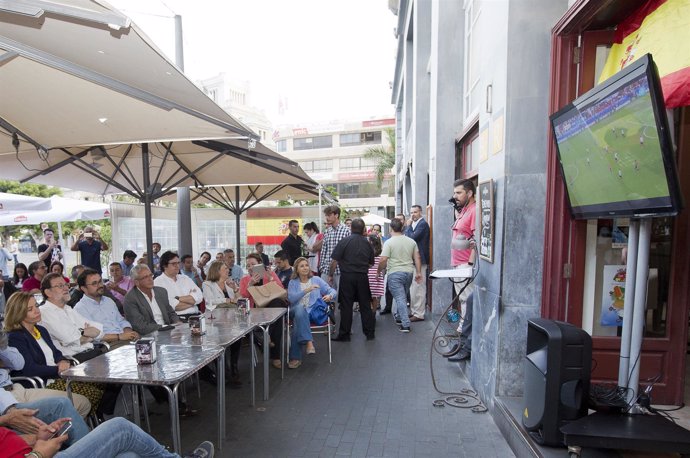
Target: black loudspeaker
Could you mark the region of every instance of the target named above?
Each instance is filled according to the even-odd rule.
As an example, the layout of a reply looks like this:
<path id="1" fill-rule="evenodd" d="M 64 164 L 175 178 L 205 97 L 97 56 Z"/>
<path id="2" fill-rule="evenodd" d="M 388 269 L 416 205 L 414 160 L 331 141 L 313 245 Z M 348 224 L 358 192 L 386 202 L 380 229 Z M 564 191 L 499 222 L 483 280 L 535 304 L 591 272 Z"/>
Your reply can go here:
<path id="1" fill-rule="evenodd" d="M 527 352 L 524 363 L 525 375 L 524 399 L 525 403 L 522 418 L 523 425 L 532 437 L 540 444 L 555 446 L 563 445 L 563 435 L 559 429 L 567 423 L 587 415 L 592 353 L 592 341 L 590 335 L 583 330 L 565 322 L 536 318 L 528 321 Z"/>

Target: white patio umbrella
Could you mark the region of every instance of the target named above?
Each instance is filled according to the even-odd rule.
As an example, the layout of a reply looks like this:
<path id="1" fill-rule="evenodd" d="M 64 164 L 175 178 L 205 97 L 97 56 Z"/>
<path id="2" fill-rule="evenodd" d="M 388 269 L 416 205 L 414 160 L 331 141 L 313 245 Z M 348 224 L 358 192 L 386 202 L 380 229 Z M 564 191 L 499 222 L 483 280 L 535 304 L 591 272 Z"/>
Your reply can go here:
<path id="1" fill-rule="evenodd" d="M 52 205 L 50 199 L 46 198 L 20 195 L 8 193 L 0 193 L 0 215 L 4 215 L 11 212 L 22 211 L 37 211 L 50 209 Z"/>
<path id="2" fill-rule="evenodd" d="M 389 223 L 392 221 L 391 220 L 379 215 L 373 214 L 368 214 L 366 215 L 361 217 L 367 226 L 368 225 L 379 224 L 381 225 L 385 223 Z"/>
<path id="3" fill-rule="evenodd" d="M 91 201 L 64 198 L 59 196 L 53 196 L 49 199 L 44 199 L 51 204 L 50 210 L 28 211 L 23 211 L 19 210 L 0 213 L 0 226 L 25 225 L 33 225 L 48 222 L 58 222 L 84 220 L 96 220 L 110 218 L 110 205 Z"/>

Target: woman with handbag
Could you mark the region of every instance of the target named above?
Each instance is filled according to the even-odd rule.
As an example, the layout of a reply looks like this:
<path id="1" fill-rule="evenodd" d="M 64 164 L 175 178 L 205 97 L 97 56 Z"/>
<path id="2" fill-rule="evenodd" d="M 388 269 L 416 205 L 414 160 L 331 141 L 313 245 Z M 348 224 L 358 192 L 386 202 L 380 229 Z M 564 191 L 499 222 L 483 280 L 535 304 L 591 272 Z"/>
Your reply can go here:
<path id="1" fill-rule="evenodd" d="M 226 264 L 222 261 L 214 261 L 210 266 L 204 282 L 202 286 L 204 300 L 206 304 L 215 304 L 221 308 L 231 307 L 236 304 L 236 291 L 237 287 L 234 281 L 229 277 L 230 271 Z M 228 380 L 229 385 L 234 388 L 239 388 L 242 384 L 239 377 L 238 363 L 241 346 L 241 341 L 238 341 L 230 346 L 230 358 L 225 361 L 229 364 L 230 372 L 230 376 Z"/>
<path id="2" fill-rule="evenodd" d="M 288 299 L 291 305 L 290 315 L 294 322 L 293 332 L 291 336 L 290 357 L 287 367 L 296 368 L 301 364 L 302 354 L 301 345 L 306 345 L 306 354 L 312 354 L 316 352 L 313 342 L 310 327 L 310 321 L 317 325 L 323 324 L 328 317 L 326 302 L 331 302 L 336 298 L 337 292 L 319 277 L 312 275 L 311 267 L 308 260 L 302 257 L 295 261 L 292 278 L 288 286 Z M 322 317 L 316 320 L 309 320 L 313 312 L 325 313 L 325 318 Z M 325 306 L 326 310 L 315 310 L 315 308 Z"/>
<path id="3" fill-rule="evenodd" d="M 246 266 L 248 273 L 241 279 L 239 289 L 241 297 L 248 298 L 250 303 L 250 307 L 287 307 L 287 294 L 278 276 L 272 271 L 263 266 L 261 258 L 258 253 L 249 253 L 246 258 Z M 272 366 L 279 369 L 282 368 L 281 358 L 280 345 L 276 344 L 282 342 L 283 334 L 283 324 L 279 321 L 269 326 L 269 335 L 271 339 L 269 346 L 269 356 L 272 361 Z"/>
<path id="4" fill-rule="evenodd" d="M 11 375 L 35 377 L 39 377 L 46 382 L 46 388 L 61 391 L 66 391 L 65 381 L 59 377 L 59 373 L 70 368 L 74 361 L 65 357 L 55 346 L 46 328 L 36 324 L 41 321 L 41 314 L 33 295 L 26 292 L 17 292 L 11 296 L 7 304 L 5 318 L 3 325 L 8 334 L 10 346 L 14 347 L 23 355 L 25 363 L 22 370 L 11 371 Z M 79 396 L 86 397 L 90 403 L 92 413 L 97 411 L 103 395 L 103 386 L 99 384 L 74 382 L 71 386 L 74 397 Z M 80 404 L 85 401 L 80 398 Z"/>

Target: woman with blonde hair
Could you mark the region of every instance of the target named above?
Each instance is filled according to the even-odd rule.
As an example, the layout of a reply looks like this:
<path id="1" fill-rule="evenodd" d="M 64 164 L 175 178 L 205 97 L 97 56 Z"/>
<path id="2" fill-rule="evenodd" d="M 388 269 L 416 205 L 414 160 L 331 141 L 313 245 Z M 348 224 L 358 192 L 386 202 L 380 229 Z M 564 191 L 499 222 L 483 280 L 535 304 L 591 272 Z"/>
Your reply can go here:
<path id="1" fill-rule="evenodd" d="M 315 354 L 310 326 L 309 313 L 313 305 L 320 299 L 329 302 L 335 300 L 337 292 L 318 276 L 313 276 L 309 262 L 306 258 L 301 257 L 295 260 L 292 278 L 288 285 L 288 299 L 291 305 L 290 314 L 295 317 L 293 331 L 291 338 L 288 367 L 298 367 L 301 363 L 302 356 L 301 345 L 306 345 L 306 354 Z M 314 323 L 318 325 L 323 323 Z"/>
<path id="2" fill-rule="evenodd" d="M 10 375 L 37 377 L 43 379 L 46 384 L 46 388 L 61 391 L 66 391 L 65 381 L 60 378 L 60 373 L 70 368 L 73 361 L 62 354 L 54 345 L 48 331 L 37 323 L 41 321 L 41 313 L 33 295 L 26 292 L 17 292 L 11 296 L 6 305 L 5 316 L 3 327 L 8 333 L 9 345 L 17 349 L 24 358 L 25 364 L 21 370 L 12 371 Z M 96 384 L 75 382 L 71 384 L 75 406 L 86 404 L 91 404 L 91 412 L 96 412 L 103 395 L 103 386 Z"/>
<path id="3" fill-rule="evenodd" d="M 203 295 L 206 305 L 213 304 L 221 304 L 226 307 L 236 303 L 236 293 L 238 288 L 234 281 L 230 277 L 230 271 L 226 264 L 222 261 L 213 261 L 210 266 L 206 275 L 206 279 L 202 284 Z M 241 341 L 238 341 L 230 346 L 230 358 L 225 360 L 230 369 L 230 376 L 228 380 L 229 385 L 234 388 L 239 388 L 242 384 L 239 377 L 238 363 L 241 346 Z M 209 381 L 215 382 L 215 377 Z"/>

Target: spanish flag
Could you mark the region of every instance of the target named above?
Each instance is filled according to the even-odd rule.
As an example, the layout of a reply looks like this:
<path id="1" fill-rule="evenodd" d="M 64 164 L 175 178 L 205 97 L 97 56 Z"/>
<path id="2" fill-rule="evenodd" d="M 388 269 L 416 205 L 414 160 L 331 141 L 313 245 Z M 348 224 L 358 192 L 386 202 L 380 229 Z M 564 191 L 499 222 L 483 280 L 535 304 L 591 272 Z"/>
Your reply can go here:
<path id="1" fill-rule="evenodd" d="M 278 245 L 286 238 L 289 233 L 289 221 L 294 218 L 259 218 L 247 220 L 247 244 L 252 245 L 261 242 L 266 245 Z M 303 224 L 302 218 L 297 218 L 300 228 Z"/>
<path id="2" fill-rule="evenodd" d="M 650 0 L 617 26 L 614 42 L 599 81 L 601 83 L 643 55 L 651 53 L 658 69 L 666 106 L 672 108 L 690 105 L 690 0 Z"/>

